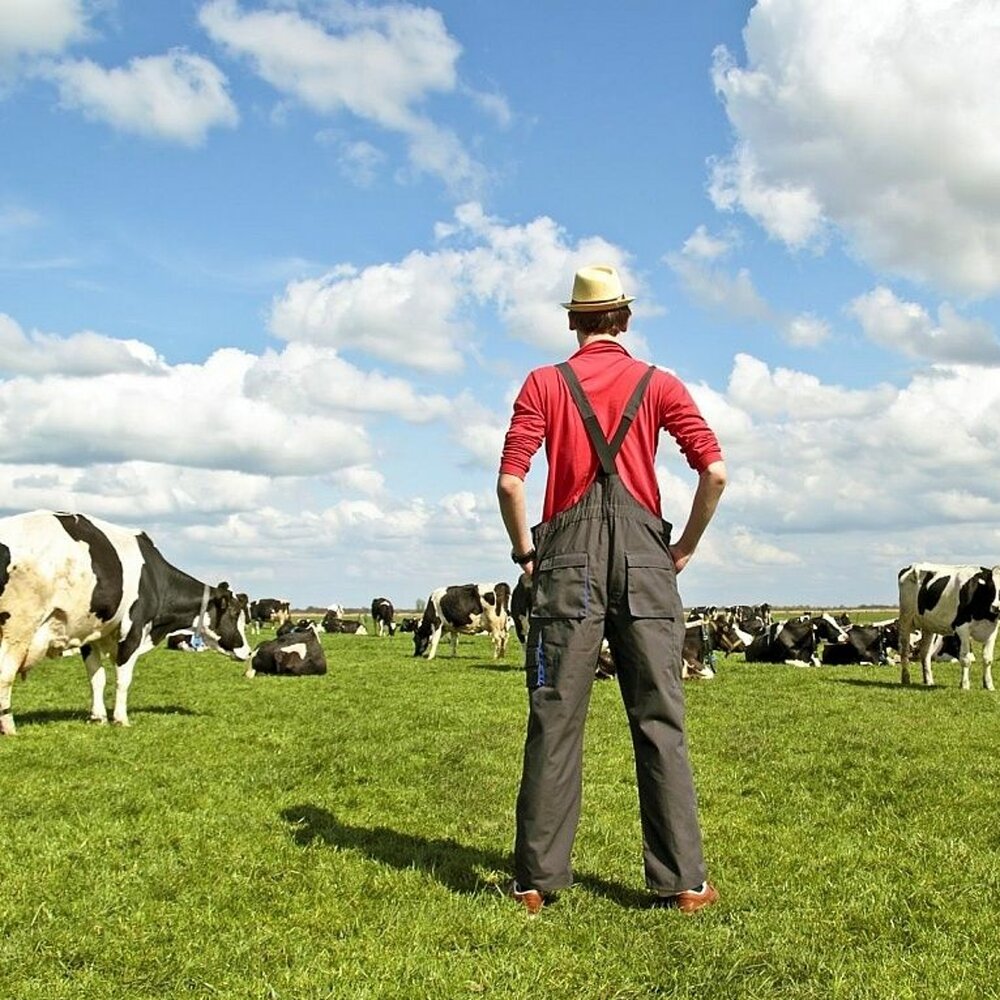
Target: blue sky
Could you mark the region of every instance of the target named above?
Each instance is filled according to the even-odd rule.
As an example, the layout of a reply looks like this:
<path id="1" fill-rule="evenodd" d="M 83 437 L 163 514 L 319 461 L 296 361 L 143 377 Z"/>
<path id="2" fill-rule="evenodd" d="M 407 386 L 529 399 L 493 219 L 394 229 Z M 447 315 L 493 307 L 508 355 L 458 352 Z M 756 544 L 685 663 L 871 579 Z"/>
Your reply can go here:
<path id="1" fill-rule="evenodd" d="M 681 582 L 687 603 L 893 602 L 897 568 L 912 560 L 1000 562 L 1000 479 L 997 475 L 1000 253 L 1000 114 L 993 96 L 1000 63 L 1000 25 L 993 5 L 972 0 L 852 0 L 608 4 L 444 2 L 429 6 L 308 0 L 0 0 L 0 510 L 75 509 L 148 530 L 171 561 L 198 575 L 299 604 L 362 604 L 381 594 L 406 607 L 438 584 L 514 577 L 494 495 L 498 456 L 513 397 L 529 368 L 563 359 L 575 348 L 560 307 L 578 265 L 607 260 L 620 267 L 637 311 L 625 346 L 684 377 L 722 442 L 732 478 L 716 520 Z M 694 479 L 668 437 L 657 459 L 666 519 L 683 522 Z M 539 515 L 545 462 L 540 455 L 527 481 L 533 513 Z"/>

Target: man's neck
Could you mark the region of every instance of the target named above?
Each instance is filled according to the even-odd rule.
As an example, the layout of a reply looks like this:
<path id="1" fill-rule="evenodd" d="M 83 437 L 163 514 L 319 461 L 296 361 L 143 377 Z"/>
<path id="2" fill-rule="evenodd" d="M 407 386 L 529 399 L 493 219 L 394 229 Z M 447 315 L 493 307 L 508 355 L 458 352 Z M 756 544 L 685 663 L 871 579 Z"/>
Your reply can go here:
<path id="1" fill-rule="evenodd" d="M 618 343 L 618 339 L 617 334 L 600 333 L 598 334 L 585 335 L 577 334 L 578 344 L 581 349 L 589 344 L 601 341 L 609 341 L 614 343 Z"/>

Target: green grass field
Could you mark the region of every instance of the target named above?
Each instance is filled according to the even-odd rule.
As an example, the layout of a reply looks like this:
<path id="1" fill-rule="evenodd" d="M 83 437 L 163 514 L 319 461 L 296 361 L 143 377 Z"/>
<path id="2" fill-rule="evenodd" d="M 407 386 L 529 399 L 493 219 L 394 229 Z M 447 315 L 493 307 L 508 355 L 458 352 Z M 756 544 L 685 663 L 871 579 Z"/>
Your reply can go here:
<path id="1" fill-rule="evenodd" d="M 212 653 L 194 655 L 157 650 L 140 660 L 130 697 L 131 730 L 91 727 L 86 672 L 78 659 L 43 663 L 13 689 L 19 736 L 0 742 L 4 813 L 0 859 L 0 998 L 50 1000 L 73 997 L 394 998 L 478 997 L 891 998 L 1000 998 L 1000 779 L 1000 692 L 959 691 L 955 665 L 937 666 L 938 688 L 900 687 L 895 668 L 799 669 L 722 660 L 717 679 L 687 686 L 689 731 L 710 873 L 723 895 L 720 905 L 693 918 L 645 907 L 634 779 L 624 715 L 614 682 L 596 683 L 588 726 L 583 817 L 574 855 L 578 884 L 534 920 L 505 898 L 526 707 L 516 645 L 505 664 L 492 662 L 486 637 L 461 640 L 457 659 L 414 660 L 409 636 L 325 636 L 330 672 L 321 678 L 243 678 L 241 666 Z"/>

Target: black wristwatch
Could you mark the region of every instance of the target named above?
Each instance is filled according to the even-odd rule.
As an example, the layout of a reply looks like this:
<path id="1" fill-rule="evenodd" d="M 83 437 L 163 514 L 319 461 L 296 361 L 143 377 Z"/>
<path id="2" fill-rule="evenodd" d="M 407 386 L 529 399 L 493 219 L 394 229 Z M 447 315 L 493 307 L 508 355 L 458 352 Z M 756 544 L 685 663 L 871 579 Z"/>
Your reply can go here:
<path id="1" fill-rule="evenodd" d="M 515 550 L 511 549 L 511 558 L 514 563 L 522 567 L 527 563 L 533 561 L 536 557 L 536 551 L 533 547 L 525 554 L 518 556 Z"/>

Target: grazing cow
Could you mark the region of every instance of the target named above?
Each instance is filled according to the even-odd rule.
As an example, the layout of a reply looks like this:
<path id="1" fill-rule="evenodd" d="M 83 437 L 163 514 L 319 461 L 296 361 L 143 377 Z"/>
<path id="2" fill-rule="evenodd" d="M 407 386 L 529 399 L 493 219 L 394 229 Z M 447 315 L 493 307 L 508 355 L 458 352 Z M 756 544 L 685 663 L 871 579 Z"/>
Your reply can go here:
<path id="1" fill-rule="evenodd" d="M 993 691 L 992 663 L 1000 618 L 1000 565 L 991 567 L 918 563 L 903 568 L 898 574 L 900 611 L 899 620 L 901 683 L 909 684 L 909 644 L 905 639 L 914 628 L 921 630 L 917 654 L 922 664 L 924 684 L 932 685 L 931 650 L 935 635 L 958 635 L 960 642 L 959 658 L 961 665 L 960 687 L 965 691 L 970 688 L 970 668 L 974 658 L 971 646 L 972 639 L 982 643 L 983 687 Z"/>
<path id="2" fill-rule="evenodd" d="M 81 653 L 90 676 L 92 695 L 91 720 L 106 723 L 104 653 L 115 660 L 117 677 L 113 718 L 116 724 L 128 726 L 127 696 L 137 658 L 174 632 L 187 627 L 199 633 L 208 647 L 245 661 L 249 655 L 242 607 L 226 583 L 211 587 L 168 564 L 146 534 L 81 515 L 41 510 L 0 519 L 0 734 L 16 733 L 11 707 L 11 689 L 16 674 L 24 675 L 40 660 L 76 649 Z"/>
<path id="3" fill-rule="evenodd" d="M 326 674 L 327 662 L 318 638 L 315 626 L 311 625 L 307 629 L 296 630 L 261 644 L 254 652 L 250 665 L 244 675 L 251 678 L 259 673 L 264 674 L 303 676 Z"/>
<path id="4" fill-rule="evenodd" d="M 824 645 L 821 654 L 821 664 L 826 665 L 873 664 L 885 664 L 887 660 L 885 643 L 887 634 L 884 628 L 876 624 L 866 625 L 851 624 L 845 631 L 846 639 L 841 642 L 831 642 Z"/>
<path id="5" fill-rule="evenodd" d="M 390 636 L 394 635 L 396 628 L 394 621 L 394 608 L 390 600 L 383 597 L 379 597 L 372 600 L 371 607 L 371 615 L 379 637 L 384 636 L 387 631 Z"/>
<path id="6" fill-rule="evenodd" d="M 494 650 L 494 660 L 505 653 L 507 630 L 507 618 L 511 592 L 508 584 L 501 582 L 496 584 L 473 584 L 439 587 L 430 594 L 421 622 L 414 633 L 415 657 L 423 655 L 428 660 L 434 658 L 442 635 L 446 632 L 450 635 L 453 656 L 457 654 L 458 634 L 472 635 L 485 631 L 490 635 Z"/>
<path id="7" fill-rule="evenodd" d="M 277 599 L 265 598 L 250 602 L 250 620 L 255 632 L 259 632 L 262 625 L 272 625 L 276 627 L 285 623 L 290 616 L 290 606 L 288 601 L 284 601 Z"/>
<path id="8" fill-rule="evenodd" d="M 419 625 L 419 619 L 414 617 L 404 617 L 397 627 L 400 632 L 405 633 L 412 633 L 416 631 Z"/>

